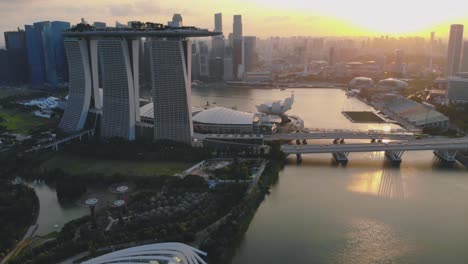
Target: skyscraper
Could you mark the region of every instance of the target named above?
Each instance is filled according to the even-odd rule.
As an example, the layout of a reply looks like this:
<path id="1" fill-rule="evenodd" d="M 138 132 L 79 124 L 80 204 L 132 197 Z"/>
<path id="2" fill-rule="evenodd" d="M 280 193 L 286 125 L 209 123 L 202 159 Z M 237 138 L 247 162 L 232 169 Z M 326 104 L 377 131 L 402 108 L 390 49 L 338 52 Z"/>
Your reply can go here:
<path id="1" fill-rule="evenodd" d="M 131 56 L 139 53 L 139 40 L 133 39 L 95 37 L 90 39 L 80 35 L 76 36 L 69 32 L 71 35 L 64 41 L 66 49 L 70 74 L 69 91 L 69 103 L 62 118 L 59 128 L 66 133 L 71 133 L 79 131 L 84 128 L 88 111 L 91 106 L 101 111 L 100 134 L 102 138 L 120 138 L 134 141 L 136 123 L 139 119 L 139 81 L 133 76 L 139 76 L 139 56 Z M 99 89 L 99 82 L 100 76 L 102 80 L 103 95 L 102 106 Z"/>
<path id="2" fill-rule="evenodd" d="M 221 32 L 223 31 L 222 22 L 222 13 L 217 13 L 216 15 L 215 13 L 214 20 L 215 26 L 214 31 L 217 32 Z"/>
<path id="3" fill-rule="evenodd" d="M 192 80 L 199 80 L 200 78 L 200 55 L 198 49 L 197 42 L 193 42 L 192 45 L 192 76 L 191 74 Z"/>
<path id="4" fill-rule="evenodd" d="M 465 41 L 463 47 L 463 55 L 462 66 L 461 71 L 464 72 L 468 72 L 468 41 Z"/>
<path id="5" fill-rule="evenodd" d="M 45 65 L 43 49 L 42 32 L 38 27 L 31 25 L 25 25 L 26 41 L 27 51 L 28 57 L 29 73 L 29 77 L 32 88 L 40 88 L 44 86 L 45 80 Z"/>
<path id="6" fill-rule="evenodd" d="M 451 25 L 449 41 L 448 48 L 447 62 L 447 66 L 446 75 L 447 77 L 456 75 L 460 69 L 461 55 L 462 49 L 463 35 L 464 25 L 455 24 Z"/>
<path id="7" fill-rule="evenodd" d="M 225 43 L 224 36 L 222 35 L 212 37 L 212 47 L 211 51 L 209 64 L 210 70 L 210 77 L 216 80 L 222 80 L 224 69 L 224 63 Z M 222 15 L 222 13 L 215 14 L 214 19 L 215 24 L 214 31 L 217 32 L 222 32 Z"/>
<path id="8" fill-rule="evenodd" d="M 52 22 L 47 21 L 37 22 L 32 25 L 25 25 L 28 60 L 30 69 L 30 81 L 33 88 L 43 87 L 46 82 L 53 87 L 57 87 L 59 82 L 67 81 L 68 77 L 68 74 L 66 66 L 66 60 L 63 42 L 62 32 L 70 28 L 70 24 L 67 22 L 56 21 Z"/>
<path id="9" fill-rule="evenodd" d="M 249 72 L 253 71 L 257 60 L 256 47 L 256 37 L 254 36 L 248 36 L 244 37 L 244 58 L 245 72 Z"/>
<path id="10" fill-rule="evenodd" d="M 434 52 L 435 38 L 435 32 L 431 32 L 430 43 L 429 42 L 430 48 L 430 55 L 429 68 L 432 72 L 433 68 L 433 56 Z"/>
<path id="11" fill-rule="evenodd" d="M 43 55 L 42 56 L 44 64 L 45 70 L 45 83 L 51 84 L 54 87 L 57 82 L 57 76 L 55 64 L 54 53 L 52 46 L 51 39 L 52 41 L 51 23 L 48 21 L 44 21 L 42 22 L 37 22 L 33 24 L 35 30 L 39 32 L 40 36 L 40 40 L 42 43 L 42 51 Z"/>
<path id="12" fill-rule="evenodd" d="M 207 78 L 209 75 L 209 52 L 207 43 L 204 41 L 200 41 L 199 43 L 198 41 L 199 49 L 200 71 L 200 77 L 205 78 Z"/>
<path id="13" fill-rule="evenodd" d="M 244 63 L 243 58 L 243 45 L 242 24 L 242 19 L 241 15 L 234 15 L 233 28 L 233 74 L 235 79 L 239 79 L 239 70 L 241 69 L 241 65 Z"/>
<path id="14" fill-rule="evenodd" d="M 27 55 L 26 40 L 26 36 L 25 31 L 19 30 L 18 31 L 8 32 L 4 33 L 7 52 L 8 66 L 8 72 L 9 70 L 8 78 L 10 82 L 17 84 L 26 83 L 28 79 L 27 72 L 28 74 Z"/>
<path id="15" fill-rule="evenodd" d="M 154 39 L 150 41 L 150 51 L 152 78 L 153 83 L 152 90 L 152 94 L 154 105 L 154 140 L 171 140 L 191 144 L 193 130 L 192 125 L 191 104 L 190 100 L 191 88 L 191 44 L 189 40 L 170 40 Z"/>
<path id="16" fill-rule="evenodd" d="M 231 46 L 227 46 L 225 50 L 225 56 L 223 62 L 224 60 L 223 79 L 225 81 L 231 81 L 234 79 L 233 72 L 233 65 L 232 52 L 232 48 Z"/>
<path id="17" fill-rule="evenodd" d="M 61 21 L 52 21 L 51 24 L 51 28 L 49 44 L 50 53 L 53 59 L 53 64 L 51 68 L 54 68 L 53 73 L 50 73 L 56 75 L 51 77 L 52 80 L 51 85 L 55 87 L 61 82 L 68 82 L 68 72 L 64 46 L 62 33 L 66 30 L 70 29 L 70 23 Z"/>
<path id="18" fill-rule="evenodd" d="M 60 122 L 59 127 L 64 133 L 71 133 L 83 130 L 89 110 L 92 93 L 92 85 L 91 70 L 89 56 L 88 41 L 76 39 L 72 40 L 71 39 L 64 42 L 70 74 L 69 87 L 69 98 L 67 106 Z"/>
<path id="19" fill-rule="evenodd" d="M 136 114 L 139 108 L 137 110 L 135 95 L 134 76 L 139 76 L 138 69 L 133 67 L 132 59 L 138 60 L 139 56 L 131 56 L 129 46 L 127 40 L 117 39 L 101 39 L 98 45 L 101 63 L 103 88 L 103 107 L 101 127 L 101 136 L 105 138 L 112 138 L 116 137 L 131 140 L 135 140 L 135 130 Z M 130 43 L 136 42 L 138 40 L 132 40 Z"/>
<path id="20" fill-rule="evenodd" d="M 0 49 L 0 84 L 6 84 L 10 81 L 9 74 L 8 55 L 7 51 L 4 49 Z"/>
<path id="21" fill-rule="evenodd" d="M 146 136 L 149 129 L 154 140 L 170 140 L 190 144 L 192 132 L 190 97 L 191 83 L 191 44 L 187 37 L 210 37 L 218 34 L 207 30 L 189 29 L 182 31 L 150 25 L 144 30 L 138 30 L 134 28 L 75 30 L 71 30 L 64 33 L 70 72 L 70 91 L 69 102 L 59 126 L 65 132 L 71 133 L 79 131 L 84 128 L 87 113 L 91 106 L 97 110 L 92 112 L 100 115 L 100 134 L 102 138 L 118 138 L 132 140 L 136 138 L 137 127 Z M 140 60 L 145 69 L 149 69 L 150 83 L 152 88 L 153 112 L 154 119 L 150 127 L 140 122 L 139 92 Z M 102 75 L 103 105 L 100 104 L 99 79 Z M 141 47 L 145 48 L 148 59 L 141 60 Z M 142 38 L 146 40 L 142 45 Z"/>
<path id="22" fill-rule="evenodd" d="M 329 66 L 335 66 L 336 62 L 336 54 L 335 47 L 330 47 L 329 52 L 328 60 L 329 64 Z"/>

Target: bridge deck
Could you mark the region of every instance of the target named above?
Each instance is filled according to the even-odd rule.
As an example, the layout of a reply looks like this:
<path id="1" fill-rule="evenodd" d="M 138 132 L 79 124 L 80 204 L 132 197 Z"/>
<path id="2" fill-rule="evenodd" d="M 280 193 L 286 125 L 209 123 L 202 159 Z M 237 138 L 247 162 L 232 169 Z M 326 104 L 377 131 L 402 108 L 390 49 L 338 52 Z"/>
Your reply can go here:
<path id="1" fill-rule="evenodd" d="M 270 135 L 254 134 L 204 134 L 194 133 L 194 138 L 203 139 L 211 138 L 236 139 L 262 139 L 266 141 L 283 140 L 297 140 L 320 139 L 369 139 L 367 140 L 378 139 L 403 140 L 410 140 L 415 139 L 414 134 L 410 133 L 399 132 L 365 131 L 343 130 L 311 130 L 311 132 L 303 133 L 274 134 Z"/>
<path id="2" fill-rule="evenodd" d="M 409 151 L 432 150 L 468 150 L 468 138 L 464 138 L 462 139 L 443 139 L 421 140 L 416 140 L 407 142 L 393 143 L 379 143 L 357 144 L 342 144 L 320 145 L 283 145 L 281 148 L 284 153 L 289 154 L 301 154 L 324 153 L 347 152 L 368 152 L 391 151 Z"/>

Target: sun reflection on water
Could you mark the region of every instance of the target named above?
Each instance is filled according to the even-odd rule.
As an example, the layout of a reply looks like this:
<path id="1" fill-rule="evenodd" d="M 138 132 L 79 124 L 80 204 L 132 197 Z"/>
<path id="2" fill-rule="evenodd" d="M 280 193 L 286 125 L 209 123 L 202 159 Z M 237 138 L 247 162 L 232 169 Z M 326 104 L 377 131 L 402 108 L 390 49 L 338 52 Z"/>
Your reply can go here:
<path id="1" fill-rule="evenodd" d="M 403 181 L 401 175 L 401 171 L 397 168 L 387 168 L 385 169 L 361 174 L 354 177 L 347 187 L 349 191 L 353 192 L 366 194 L 395 199 L 405 199 L 405 194 Z"/>

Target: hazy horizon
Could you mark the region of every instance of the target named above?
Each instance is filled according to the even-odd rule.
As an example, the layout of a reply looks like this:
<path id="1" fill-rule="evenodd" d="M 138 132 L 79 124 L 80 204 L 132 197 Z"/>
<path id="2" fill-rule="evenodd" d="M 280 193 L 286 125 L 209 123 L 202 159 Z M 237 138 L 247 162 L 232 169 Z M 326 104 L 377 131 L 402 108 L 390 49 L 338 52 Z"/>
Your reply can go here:
<path id="1" fill-rule="evenodd" d="M 189 0 L 169 1 L 133 0 L 103 0 L 99 1 L 85 0 L 78 2 L 73 2 L 53 0 L 0 0 L 0 13 L 2 17 L 1 32 L 16 30 L 34 22 L 47 20 L 52 21 L 56 20 L 67 21 L 73 24 L 79 23 L 81 17 L 86 18 L 88 22 L 100 21 L 105 22 L 112 26 L 118 21 L 123 23 L 134 20 L 158 22 L 166 24 L 175 12 L 182 14 L 185 24 L 202 28 L 213 29 L 214 25 L 213 17 L 214 13 L 223 13 L 223 31 L 226 36 L 232 31 L 232 15 L 237 14 L 242 14 L 244 35 L 251 35 L 263 38 L 274 36 L 284 37 L 293 36 L 377 36 L 381 35 L 400 36 L 423 36 L 427 38 L 431 31 L 435 31 L 437 38 L 447 38 L 450 24 L 455 23 L 464 23 L 468 21 L 468 16 L 464 10 L 468 10 L 468 3 L 462 3 L 456 0 L 443 1 L 444 7 L 432 5 L 427 2 L 396 0 L 387 6 L 377 1 L 365 0 L 357 0 L 352 2 L 339 0 L 318 0 L 311 3 L 300 0 L 279 1 L 275 0 L 226 0 L 220 1 L 202 0 L 195 3 Z"/>

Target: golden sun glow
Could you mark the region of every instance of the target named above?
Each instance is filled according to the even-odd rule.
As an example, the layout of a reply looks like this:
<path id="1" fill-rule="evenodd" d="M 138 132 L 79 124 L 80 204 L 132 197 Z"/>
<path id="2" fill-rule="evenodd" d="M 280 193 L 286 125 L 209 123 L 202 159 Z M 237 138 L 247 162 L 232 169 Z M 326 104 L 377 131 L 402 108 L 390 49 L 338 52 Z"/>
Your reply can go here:
<path id="1" fill-rule="evenodd" d="M 280 10 L 283 14 L 291 13 L 295 13 L 295 19 L 300 20 L 300 16 L 316 17 L 318 20 L 309 24 L 320 24 L 319 20 L 335 20 L 335 25 L 340 27 L 349 35 L 354 35 L 362 33 L 375 34 L 405 35 L 410 34 L 425 34 L 431 31 L 438 29 L 443 26 L 445 28 L 448 24 L 457 22 L 461 23 L 467 20 L 468 2 L 456 0 L 448 0 L 444 1 L 443 8 L 438 4 L 434 4 L 429 1 L 422 1 L 394 0 L 389 2 L 370 0 L 356 0 L 352 1 L 336 0 L 316 0 L 312 1 L 298 0 L 254 0 L 253 2 L 263 7 L 264 13 Z"/>
<path id="2" fill-rule="evenodd" d="M 184 19 L 184 24 L 213 29 L 213 14 L 221 12 L 223 16 L 224 31 L 226 35 L 232 31 L 232 15 L 239 14 L 243 15 L 244 34 L 263 38 L 273 36 L 348 36 L 411 35 L 428 36 L 429 32 L 435 31 L 438 37 L 446 38 L 450 23 L 468 23 L 468 1 L 456 0 L 445 0 L 439 3 L 433 1 L 413 0 L 394 0 L 390 1 L 362 0 L 219 0 L 198 0 L 195 5 L 193 0 L 180 0 L 176 1 L 162 0 L 158 1 L 150 0 L 88 0 L 76 1 L 43 0 L 39 1 L 0 1 L 0 12 L 3 18 L 0 27 L 1 31 L 13 30 L 23 25 L 37 21 L 50 20 L 59 20 L 77 23 L 81 17 L 85 17 L 88 21 L 102 21 L 112 25 L 119 21 L 123 23 L 134 20 L 164 22 L 170 20 L 173 13 L 181 13 Z"/>

